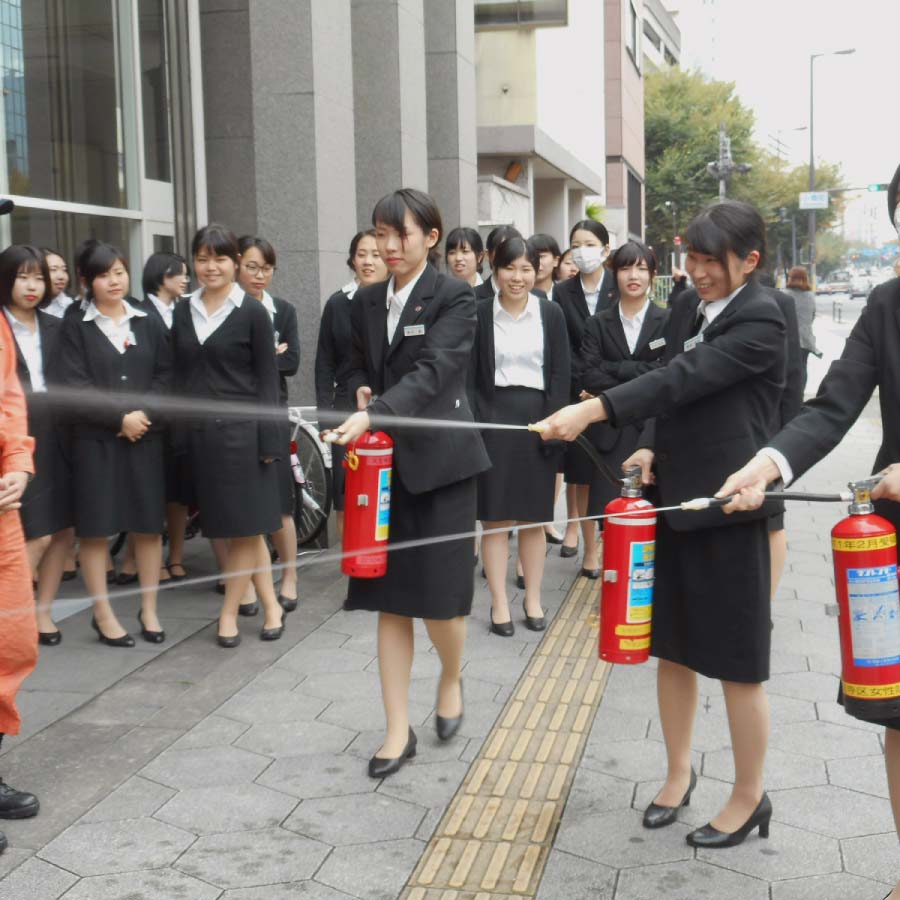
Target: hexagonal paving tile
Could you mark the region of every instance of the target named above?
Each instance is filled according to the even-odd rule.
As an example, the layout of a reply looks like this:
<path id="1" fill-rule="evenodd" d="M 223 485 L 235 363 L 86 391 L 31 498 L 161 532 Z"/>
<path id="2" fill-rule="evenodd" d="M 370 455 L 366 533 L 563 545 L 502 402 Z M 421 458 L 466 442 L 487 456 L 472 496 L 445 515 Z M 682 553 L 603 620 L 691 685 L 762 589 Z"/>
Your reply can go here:
<path id="1" fill-rule="evenodd" d="M 69 827 L 39 852 L 40 857 L 70 871 L 84 876 L 115 873 L 141 869 L 157 868 L 171 864 L 194 840 L 194 835 L 150 818 L 142 818 L 104 823 L 79 824 Z"/>
<path id="2" fill-rule="evenodd" d="M 76 876 L 36 857 L 31 857 L 4 877 L 0 877 L 0 900 L 56 900 L 73 884 L 78 880 Z M 4 856 L 13 851 L 4 851 Z"/>
<path id="3" fill-rule="evenodd" d="M 616 874 L 614 870 L 595 862 L 587 860 L 554 849 L 550 852 L 540 883 L 536 900 L 612 900 Z"/>
<path id="4" fill-rule="evenodd" d="M 380 701 L 381 697 L 380 679 L 376 673 L 363 671 L 339 673 L 322 673 L 309 675 L 297 689 L 303 694 L 328 700 L 365 699 L 372 701 Z"/>
<path id="5" fill-rule="evenodd" d="M 815 721 L 817 717 L 816 704 L 812 701 L 783 696 L 776 694 L 768 694 L 771 726 L 774 728 L 794 722 Z M 727 715 L 724 701 L 724 697 L 714 697 L 709 700 L 710 711 L 722 715 Z"/>
<path id="6" fill-rule="evenodd" d="M 339 797 L 329 797 L 303 801 L 284 823 L 284 827 L 318 840 L 335 845 L 369 843 L 413 837 L 426 812 L 423 808 L 388 796 L 372 793 Z"/>
<path id="7" fill-rule="evenodd" d="M 644 781 L 664 776 L 667 766 L 665 746 L 662 742 L 647 740 L 639 741 L 597 742 L 586 746 L 581 766 L 632 781 Z M 694 766 L 699 771 L 701 758 L 699 754 L 694 754 Z"/>
<path id="8" fill-rule="evenodd" d="M 889 798 L 884 756 L 880 755 L 832 760 L 827 763 L 829 781 L 833 784 L 864 793 L 885 798 Z"/>
<path id="9" fill-rule="evenodd" d="M 179 870 L 225 888 L 250 887 L 308 880 L 319 867 L 332 848 L 318 842 L 280 828 L 260 831 L 200 837 L 188 852 L 182 855 L 175 866 Z"/>
<path id="10" fill-rule="evenodd" d="M 278 884 L 278 900 L 355 900 L 349 895 L 335 890 L 315 881 L 305 881 L 288 884 Z M 272 886 L 266 886 L 257 888 L 246 888 L 227 891 L 221 896 L 221 900 L 273 900 Z"/>
<path id="11" fill-rule="evenodd" d="M 724 748 L 730 748 L 731 740 L 728 722 L 727 718 L 700 708 L 695 718 L 691 744 L 694 749 L 703 752 L 719 751 Z M 661 724 L 658 718 L 654 718 L 651 724 L 648 736 L 651 740 L 663 741 Z"/>
<path id="12" fill-rule="evenodd" d="M 498 685 L 516 684 L 521 676 L 522 672 L 528 664 L 528 659 L 523 657 L 515 657 L 511 658 L 493 658 L 473 659 L 467 662 L 463 670 L 463 679 L 470 677 Z"/>
<path id="13" fill-rule="evenodd" d="M 824 785 L 775 792 L 771 794 L 775 815 L 779 821 L 836 838 L 847 838 L 887 831 L 894 825 L 888 801 L 832 785 Z"/>
<path id="14" fill-rule="evenodd" d="M 768 885 L 758 879 L 753 878 L 696 860 L 691 860 L 661 865 L 650 865 L 640 868 L 623 871 L 620 875 L 616 892 L 616 900 L 694 900 L 719 900 L 726 897 L 730 900 L 768 900 Z"/>
<path id="15" fill-rule="evenodd" d="M 634 712 L 629 712 L 606 706 L 598 709 L 588 740 L 588 745 L 605 741 L 640 740 L 646 738 L 651 722 L 650 718 Z"/>
<path id="16" fill-rule="evenodd" d="M 106 796 L 103 800 L 81 817 L 80 823 L 108 821 L 123 819 L 135 819 L 153 815 L 164 803 L 174 795 L 175 791 L 138 776 L 133 776 Z"/>
<path id="17" fill-rule="evenodd" d="M 652 833 L 643 828 L 640 813 L 634 810 L 614 810 L 596 815 L 564 816 L 557 834 L 556 848 L 615 868 L 622 868 L 691 858 L 694 850 L 685 843 L 685 836 L 691 830 L 680 822 Z"/>
<path id="18" fill-rule="evenodd" d="M 83 879 L 65 895 L 67 900 L 123 900 L 127 898 L 138 898 L 144 900 L 215 900 L 220 894 L 220 889 L 189 876 L 169 869 L 154 870 L 92 877 Z"/>
<path id="19" fill-rule="evenodd" d="M 243 733 L 248 729 L 249 724 L 218 716 L 213 714 L 202 720 L 174 743 L 170 749 L 196 749 L 230 745 Z"/>
<path id="20" fill-rule="evenodd" d="M 778 694 L 799 699 L 821 701 L 833 699 L 837 696 L 838 688 L 838 679 L 831 675 L 812 672 L 799 672 L 775 675 L 767 683 L 767 694 Z"/>
<path id="21" fill-rule="evenodd" d="M 834 839 L 789 826 L 772 820 L 769 840 L 761 839 L 756 831 L 741 845 L 723 850 L 696 850 L 697 858 L 760 879 L 764 882 L 822 874 L 828 874 L 842 871 L 839 843 Z"/>
<path id="22" fill-rule="evenodd" d="M 305 799 L 367 793 L 375 790 L 380 782 L 367 776 L 366 768 L 357 757 L 346 753 L 324 753 L 277 759 L 258 779 L 258 783 L 272 788 L 300 799 Z"/>
<path id="23" fill-rule="evenodd" d="M 794 753 L 828 759 L 875 755 L 881 750 L 876 736 L 859 730 L 823 722 L 813 722 L 788 724 L 773 731 L 770 740 L 771 746 Z"/>
<path id="24" fill-rule="evenodd" d="M 399 772 L 384 780 L 378 788 L 377 792 L 426 807 L 435 807 L 449 802 L 462 782 L 469 768 L 467 764 L 456 761 L 429 763 L 416 763 L 404 766 Z"/>
<path id="25" fill-rule="evenodd" d="M 329 724 L 317 721 L 304 721 L 302 722 L 278 722 L 254 725 L 237 741 L 237 746 L 272 757 L 300 756 L 325 752 L 341 753 L 355 737 L 355 732 Z"/>
<path id="26" fill-rule="evenodd" d="M 305 675 L 320 673 L 350 672 L 364 670 L 372 661 L 372 657 L 368 654 L 355 653 L 341 649 L 313 649 L 297 646 L 279 659 L 277 667 L 288 669 L 296 674 Z"/>
<path id="27" fill-rule="evenodd" d="M 893 885 L 900 881 L 900 849 L 898 845 L 896 832 L 892 830 L 888 833 L 848 839 L 841 842 L 846 872 L 875 879 L 889 885 Z"/>
<path id="28" fill-rule="evenodd" d="M 337 847 L 316 875 L 316 880 L 349 893 L 361 900 L 395 900 L 405 884 L 424 850 L 425 844 L 419 840 L 407 839 L 365 845 Z"/>
<path id="29" fill-rule="evenodd" d="M 249 784 L 188 789 L 180 792 L 156 813 L 156 818 L 199 835 L 226 832 L 257 830 L 278 826 L 296 805 L 296 799 L 257 784 Z"/>
<path id="30" fill-rule="evenodd" d="M 581 768 L 576 772 L 565 808 L 565 815 L 593 815 L 613 809 L 630 808 L 634 791 L 634 783 L 612 777 L 589 769 Z"/>
<path id="31" fill-rule="evenodd" d="M 355 732 L 384 728 L 385 720 L 384 710 L 381 704 L 367 699 L 333 701 L 317 720 L 342 727 Z M 416 728 L 426 721 L 431 711 L 431 707 L 418 704 L 409 704 L 410 725 Z"/>
<path id="32" fill-rule="evenodd" d="M 881 737 L 884 731 L 884 726 L 875 723 L 862 720 L 847 714 L 842 705 L 832 702 L 825 701 L 816 703 L 817 719 L 846 727 L 869 732 Z"/>
<path id="33" fill-rule="evenodd" d="M 296 691 L 270 691 L 261 696 L 256 690 L 248 693 L 241 691 L 225 703 L 217 710 L 217 714 L 251 724 L 274 722 L 289 722 L 315 719 L 328 705 L 328 700 L 312 697 Z"/>
<path id="34" fill-rule="evenodd" d="M 770 791 L 827 784 L 828 780 L 823 760 L 771 748 L 766 753 L 764 784 Z M 732 784 L 734 779 L 734 758 L 731 749 L 712 753 L 705 753 L 703 763 L 703 775 Z"/>
<path id="35" fill-rule="evenodd" d="M 168 750 L 161 754 L 140 772 L 149 779 L 179 789 L 230 784 L 253 781 L 270 762 L 263 756 L 230 746 L 185 750 Z"/>
<path id="36" fill-rule="evenodd" d="M 840 898 L 840 900 L 870 900 L 881 897 L 885 887 L 869 879 L 846 874 L 838 874 L 794 879 L 772 884 L 772 900 L 823 900 L 823 898 Z"/>

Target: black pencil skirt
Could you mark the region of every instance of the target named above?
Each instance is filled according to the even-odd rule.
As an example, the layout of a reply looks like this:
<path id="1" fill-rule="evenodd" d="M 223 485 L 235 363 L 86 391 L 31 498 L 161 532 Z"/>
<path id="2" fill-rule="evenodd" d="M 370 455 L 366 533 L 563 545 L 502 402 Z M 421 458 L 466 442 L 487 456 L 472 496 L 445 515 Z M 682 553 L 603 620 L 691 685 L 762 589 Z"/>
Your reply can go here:
<path id="1" fill-rule="evenodd" d="M 761 683 L 769 678 L 771 630 L 770 619 L 770 569 L 767 519 L 687 532 L 672 531 L 661 514 L 657 523 L 656 557 L 650 654 L 685 666 L 707 677 L 743 683 Z"/>
<path id="2" fill-rule="evenodd" d="M 545 445 L 537 434 L 524 431 L 486 430 L 483 434 L 484 443 L 492 464 L 491 468 L 478 476 L 478 519 L 482 521 L 502 521 L 547 522 L 553 519 L 557 459 L 552 450 Z M 540 420 L 544 414 L 544 395 L 542 391 L 524 387 L 502 387 L 495 390 L 493 421 L 499 424 L 521 425 Z"/>
<path id="3" fill-rule="evenodd" d="M 565 483 L 572 485 L 591 485 L 596 478 L 596 468 L 585 452 L 575 443 L 569 443 L 566 448 L 564 469 Z M 602 423 L 592 423 L 583 433 L 587 439 L 596 445 L 595 436 Z"/>
<path id="4" fill-rule="evenodd" d="M 20 515 L 26 541 L 50 535 L 73 525 L 73 514 L 71 498 L 72 479 L 67 450 L 64 443 L 64 432 L 57 426 L 45 392 L 27 395 L 29 432 L 35 440 L 34 459 L 35 474 L 23 494 Z"/>
<path id="5" fill-rule="evenodd" d="M 295 503 L 295 481 L 291 464 L 291 426 L 289 422 L 285 423 L 282 443 L 283 447 L 281 456 L 276 462 L 278 474 L 278 485 L 281 517 L 293 515 Z"/>
<path id="6" fill-rule="evenodd" d="M 348 596 L 344 608 L 350 610 L 362 609 L 418 618 L 443 620 L 468 615 L 471 611 L 474 587 L 472 562 L 474 549 L 474 537 L 439 542 L 406 549 L 391 550 L 391 546 L 406 542 L 474 531 L 476 507 L 476 478 L 472 477 L 422 494 L 409 494 L 395 469 L 392 476 L 387 571 L 383 577 L 374 579 L 350 578 Z"/>
<path id="7" fill-rule="evenodd" d="M 346 475 L 343 462 L 346 453 L 346 449 L 343 445 L 331 444 L 332 465 L 331 469 L 333 502 L 334 511 L 343 512 L 344 510 L 345 479 Z"/>

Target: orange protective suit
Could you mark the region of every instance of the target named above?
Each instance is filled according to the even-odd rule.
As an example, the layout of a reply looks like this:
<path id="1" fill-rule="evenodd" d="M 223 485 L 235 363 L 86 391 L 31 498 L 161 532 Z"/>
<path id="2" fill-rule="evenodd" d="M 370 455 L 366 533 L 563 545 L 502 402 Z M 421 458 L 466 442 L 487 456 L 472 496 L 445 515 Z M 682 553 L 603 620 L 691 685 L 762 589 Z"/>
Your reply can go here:
<path id="1" fill-rule="evenodd" d="M 15 697 L 23 681 L 33 670 L 37 660 L 37 632 L 31 574 L 26 553 L 24 536 L 18 511 L 0 512 L 0 734 L 18 734 L 21 722 L 15 703 Z M 15 472 L 33 473 L 33 439 L 27 435 L 27 417 L 25 399 L 16 374 L 16 354 L 14 340 L 4 315 L 0 314 L 0 475 Z"/>

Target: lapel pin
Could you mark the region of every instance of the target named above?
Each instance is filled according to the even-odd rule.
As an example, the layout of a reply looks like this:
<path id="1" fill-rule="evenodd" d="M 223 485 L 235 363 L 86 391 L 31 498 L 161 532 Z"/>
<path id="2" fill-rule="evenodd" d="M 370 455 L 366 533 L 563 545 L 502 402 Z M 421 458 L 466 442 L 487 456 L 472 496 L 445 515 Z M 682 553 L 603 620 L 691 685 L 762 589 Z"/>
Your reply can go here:
<path id="1" fill-rule="evenodd" d="M 417 313 L 421 312 L 421 311 L 423 307 L 420 305 L 419 305 L 415 307 L 414 311 Z"/>

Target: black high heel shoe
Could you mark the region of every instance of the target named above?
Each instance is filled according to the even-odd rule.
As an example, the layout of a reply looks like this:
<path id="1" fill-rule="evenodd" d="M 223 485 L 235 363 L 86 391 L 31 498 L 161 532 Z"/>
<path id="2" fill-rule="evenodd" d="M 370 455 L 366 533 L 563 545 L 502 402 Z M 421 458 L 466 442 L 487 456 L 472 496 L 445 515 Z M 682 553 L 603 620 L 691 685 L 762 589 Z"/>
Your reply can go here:
<path id="1" fill-rule="evenodd" d="M 563 543 L 560 547 L 560 557 L 565 558 L 570 558 L 576 556 L 578 552 L 578 545 L 572 546 L 567 545 Z"/>
<path id="2" fill-rule="evenodd" d="M 772 804 L 765 791 L 758 805 L 745 824 L 731 834 L 722 832 L 708 824 L 688 834 L 686 838 L 688 844 L 695 847 L 717 849 L 738 846 L 758 827 L 760 838 L 767 839 L 769 835 L 770 822 L 773 812 Z"/>
<path id="3" fill-rule="evenodd" d="M 259 605 L 257 601 L 253 601 L 252 603 L 241 604 L 239 605 L 238 614 L 247 617 L 252 617 L 257 615 L 259 611 Z"/>
<path id="4" fill-rule="evenodd" d="M 456 735 L 463 721 L 463 688 L 460 682 L 461 712 L 457 717 L 443 717 L 437 714 L 435 716 L 435 721 L 436 733 L 439 740 L 443 741 L 447 741 Z"/>
<path id="5" fill-rule="evenodd" d="M 523 609 L 525 616 L 525 624 L 527 629 L 537 632 L 543 632 L 546 628 L 545 616 L 536 617 L 530 616 L 525 608 L 525 603 L 523 598 Z"/>
<path id="6" fill-rule="evenodd" d="M 56 646 L 60 644 L 62 640 L 62 632 L 58 630 L 53 632 L 38 632 L 39 644 L 45 646 Z"/>
<path id="7" fill-rule="evenodd" d="M 280 639 L 284 633 L 286 621 L 286 612 L 283 612 L 281 624 L 274 628 L 263 628 L 260 633 L 260 639 L 264 641 L 272 641 Z"/>
<path id="8" fill-rule="evenodd" d="M 166 635 L 164 630 L 156 631 L 151 631 L 144 627 L 142 616 L 142 610 L 139 610 L 137 614 L 137 619 L 140 626 L 142 639 L 150 643 L 161 643 L 165 641 Z"/>
<path id="9" fill-rule="evenodd" d="M 697 780 L 696 773 L 692 766 L 689 786 L 680 803 L 674 807 L 664 806 L 652 802 L 646 809 L 643 818 L 643 827 L 651 829 L 664 827 L 676 822 L 679 809 L 689 806 L 691 795 L 696 786 Z"/>
<path id="10" fill-rule="evenodd" d="M 220 634 L 217 634 L 217 642 L 220 647 L 227 649 L 232 649 L 237 647 L 241 642 L 241 636 L 238 632 L 235 636 L 224 636 Z"/>
<path id="11" fill-rule="evenodd" d="M 511 621 L 503 623 L 494 623 L 492 609 L 490 614 L 491 618 L 489 632 L 504 637 L 510 637 L 514 635 L 515 629 L 513 622 Z"/>
<path id="12" fill-rule="evenodd" d="M 410 726 L 407 744 L 400 757 L 389 759 L 373 756 L 370 760 L 368 766 L 368 775 L 373 778 L 383 778 L 393 774 L 400 770 L 406 761 L 415 757 L 417 749 L 417 737 Z"/>
<path id="13" fill-rule="evenodd" d="M 285 613 L 289 613 L 294 611 L 297 609 L 299 598 L 289 598 L 283 595 L 279 594 L 278 601 Z"/>
<path id="14" fill-rule="evenodd" d="M 109 646 L 116 647 L 134 647 L 135 643 L 134 639 L 129 633 L 117 638 L 110 638 L 103 634 L 94 617 L 92 616 L 91 625 L 97 634 L 99 640 Z"/>

